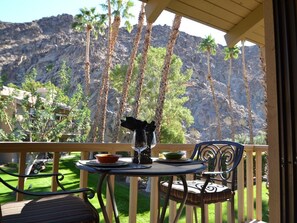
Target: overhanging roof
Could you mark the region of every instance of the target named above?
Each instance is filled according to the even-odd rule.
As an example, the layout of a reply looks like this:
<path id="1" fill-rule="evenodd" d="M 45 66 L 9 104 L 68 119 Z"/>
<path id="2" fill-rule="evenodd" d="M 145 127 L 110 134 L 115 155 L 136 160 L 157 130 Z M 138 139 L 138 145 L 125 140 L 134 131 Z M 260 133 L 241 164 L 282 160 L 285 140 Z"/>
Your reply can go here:
<path id="1" fill-rule="evenodd" d="M 227 45 L 232 46 L 239 42 L 241 40 L 246 40 L 260 45 L 264 45 L 264 25 L 263 4 L 263 0 L 140 0 L 146 3 L 146 15 L 148 22 L 154 22 L 162 12 L 164 10 L 166 10 L 198 22 L 222 31 L 226 33 L 225 38 Z"/>

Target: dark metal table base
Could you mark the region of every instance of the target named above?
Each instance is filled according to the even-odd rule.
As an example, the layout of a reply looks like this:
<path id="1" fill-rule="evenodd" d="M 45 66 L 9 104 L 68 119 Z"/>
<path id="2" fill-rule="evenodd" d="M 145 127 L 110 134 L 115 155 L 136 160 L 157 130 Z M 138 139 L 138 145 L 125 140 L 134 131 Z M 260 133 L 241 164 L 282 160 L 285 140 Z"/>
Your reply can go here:
<path id="1" fill-rule="evenodd" d="M 109 195 L 111 199 L 111 202 L 116 223 L 120 223 L 120 221 L 114 194 L 110 191 L 112 191 L 112 187 L 110 181 L 110 176 L 106 171 L 105 173 L 101 173 L 101 175 L 99 178 L 97 188 L 97 195 L 98 199 L 103 215 L 104 219 L 106 223 L 110 223 L 112 222 L 109 218 L 106 209 L 102 196 L 102 188 L 105 177 L 109 191 Z M 173 176 L 170 176 L 168 187 L 168 191 L 165 197 L 161 215 L 160 214 L 160 192 L 158 195 L 158 223 L 160 223 L 164 222 L 166 210 L 169 202 L 170 192 L 170 191 L 172 187 L 173 180 Z M 173 223 L 177 223 L 180 216 L 188 195 L 188 190 L 186 180 L 184 175 L 179 176 L 182 182 L 184 187 L 184 191 L 183 200 L 180 204 L 179 208 L 177 212 L 174 220 Z M 158 187 L 160 187 L 160 181 L 161 177 L 159 177 L 159 180 Z"/>
<path id="2" fill-rule="evenodd" d="M 173 176 L 170 176 L 170 178 L 168 184 L 168 189 L 165 197 L 164 204 L 162 210 L 161 217 L 160 214 L 160 176 L 158 186 L 159 187 L 158 192 L 159 192 L 158 197 L 158 201 L 159 205 L 158 210 L 158 218 L 159 216 L 158 222 L 160 223 L 164 222 L 165 215 L 168 204 L 169 203 L 170 193 L 172 186 L 173 180 Z M 181 175 L 179 176 L 183 184 L 184 188 L 183 199 L 176 214 L 175 218 L 173 222 L 173 223 L 177 223 L 181 214 L 183 208 L 185 204 L 188 194 L 188 189 L 186 180 L 184 175 Z"/>

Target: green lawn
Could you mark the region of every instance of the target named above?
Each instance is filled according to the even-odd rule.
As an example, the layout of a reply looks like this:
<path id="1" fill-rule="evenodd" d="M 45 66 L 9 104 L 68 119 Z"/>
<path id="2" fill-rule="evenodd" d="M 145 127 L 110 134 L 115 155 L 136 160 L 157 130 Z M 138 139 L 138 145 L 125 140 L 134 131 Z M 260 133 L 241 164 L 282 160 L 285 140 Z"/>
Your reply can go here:
<path id="1" fill-rule="evenodd" d="M 65 177 L 63 181 L 63 185 L 68 189 L 77 189 L 79 186 L 79 170 L 74 166 L 75 161 L 79 159 L 78 153 L 74 153 L 73 152 L 74 156 L 66 158 L 62 158 L 60 161 L 60 172 L 64 174 Z M 124 181 L 124 179 L 117 178 L 116 182 L 115 191 L 117 205 L 120 215 L 121 222 L 128 222 L 129 193 L 129 189 L 128 185 Z M 149 199 L 149 194 L 142 191 L 140 191 L 138 197 L 138 206 L 137 223 L 145 223 L 149 222 L 149 218 L 150 216 L 149 212 L 150 208 Z M 30 184 L 32 186 L 30 190 L 35 191 L 49 191 L 51 184 L 51 178 L 42 178 L 40 179 L 28 179 L 25 184 L 25 188 L 28 188 Z M 8 189 L 4 185 L 0 184 L 0 203 L 4 203 L 15 200 L 15 195 Z M 264 183 L 263 185 L 263 221 L 268 222 L 268 199 L 267 190 Z M 98 175 L 96 174 L 89 174 L 89 186 L 95 190 L 97 185 Z M 103 219 L 97 198 L 95 197 L 89 201 L 96 207 L 100 215 L 100 222 L 104 222 Z M 16 180 L 11 177 L 2 174 L 1 177 L 12 185 L 16 186 L 17 183 Z M 214 205 L 210 205 L 209 210 L 209 222 L 214 222 Z M 52 164 L 48 161 L 45 172 L 50 172 Z M 227 222 L 226 215 L 226 208 L 223 204 L 223 210 L 224 222 Z M 11 166 L 13 167 L 5 167 L 12 172 L 16 172 L 18 168 Z M 179 222 L 185 222 L 184 213 L 183 213 Z"/>

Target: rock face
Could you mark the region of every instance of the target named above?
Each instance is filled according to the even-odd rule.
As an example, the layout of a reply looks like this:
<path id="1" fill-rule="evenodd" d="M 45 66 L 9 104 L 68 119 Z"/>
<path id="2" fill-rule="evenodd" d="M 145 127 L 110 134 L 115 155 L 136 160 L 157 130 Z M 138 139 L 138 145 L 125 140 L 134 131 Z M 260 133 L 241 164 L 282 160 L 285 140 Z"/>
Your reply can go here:
<path id="1" fill-rule="evenodd" d="M 43 81 L 51 80 L 54 84 L 59 84 L 57 73 L 63 61 L 73 70 L 73 77 L 71 81 L 73 90 L 78 83 L 83 83 L 84 77 L 85 34 L 75 32 L 70 28 L 74 18 L 70 15 L 63 14 L 55 17 L 44 18 L 30 23 L 8 23 L 0 22 L 0 74 L 6 76 L 9 82 L 19 85 L 24 80 L 24 75 L 36 67 L 38 74 L 38 80 Z M 174 51 L 183 61 L 183 69 L 193 69 L 193 74 L 187 90 L 189 101 L 185 104 L 192 112 L 195 122 L 187 131 L 188 142 L 197 142 L 197 137 L 201 140 L 209 140 L 216 139 L 216 120 L 212 97 L 209 85 L 206 79 L 207 69 L 207 61 L 206 54 L 197 51 L 197 47 L 203 38 L 193 36 L 180 32 Z M 259 50 L 257 46 L 250 46 L 245 48 L 246 56 L 246 64 L 252 103 L 254 135 L 266 129 L 265 94 L 264 80 L 265 76 L 261 68 L 259 57 Z M 226 86 L 229 69 L 229 62 L 224 60 L 223 46 L 218 45 L 217 54 L 211 57 L 211 71 L 214 79 L 222 126 L 223 138 L 230 138 L 231 131 Z M 233 62 L 232 94 L 234 110 L 232 114 L 235 120 L 237 134 L 248 134 L 248 118 L 246 96 L 242 73 L 241 56 Z M 96 40 L 92 40 L 91 53 L 91 87 L 93 107 L 95 107 L 95 98 L 105 62 L 106 51 L 106 36 L 101 36 Z M 136 32 L 136 28 L 130 33 L 121 28 L 112 64 L 120 64 L 127 63 L 132 49 L 133 38 Z M 170 26 L 154 26 L 153 30 L 151 46 L 156 47 L 166 47 L 170 31 Z M 117 106 L 114 102 L 118 100 L 119 96 L 111 88 L 109 98 L 113 103 L 108 103 L 108 130 L 112 129 L 112 119 Z M 143 37 L 139 49 L 142 50 Z"/>

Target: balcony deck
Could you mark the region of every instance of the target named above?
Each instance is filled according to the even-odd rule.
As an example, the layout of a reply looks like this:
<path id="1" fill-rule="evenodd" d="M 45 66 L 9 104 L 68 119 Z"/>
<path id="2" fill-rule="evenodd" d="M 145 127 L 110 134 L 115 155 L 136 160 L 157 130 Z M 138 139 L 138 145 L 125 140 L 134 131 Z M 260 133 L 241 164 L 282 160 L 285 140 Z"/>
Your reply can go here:
<path id="1" fill-rule="evenodd" d="M 245 145 L 244 162 L 241 162 L 238 169 L 238 179 L 237 204 L 238 208 L 236 217 L 238 222 L 262 222 L 263 218 L 262 213 L 262 192 L 263 174 L 262 155 L 269 150 L 267 145 Z M 122 152 L 132 152 L 130 144 L 108 143 L 101 144 L 99 143 L 32 143 L 26 142 L 22 143 L 8 142 L 0 142 L 0 153 L 19 153 L 19 173 L 24 174 L 26 166 L 26 154 L 29 152 L 54 152 L 52 172 L 59 172 L 60 152 L 81 152 L 81 159 L 87 159 L 89 152 L 107 152 L 111 153 Z M 159 153 L 165 151 L 186 151 L 186 156 L 190 156 L 195 144 L 159 144 L 152 150 L 153 156 L 158 156 Z M 157 179 L 152 177 L 151 182 L 150 205 L 150 216 L 151 222 L 156 222 L 157 216 L 157 206 L 156 202 L 157 188 Z M 137 200 L 130 192 L 129 209 L 129 222 L 137 222 Z M 80 171 L 80 187 L 88 187 L 88 173 L 84 171 Z M 193 221 L 193 213 L 192 208 L 186 206 L 186 222 L 189 223 Z M 222 212 L 221 205 L 217 205 L 215 214 L 216 218 L 216 222 L 222 222 Z M 176 208 L 176 204 L 170 201 L 169 212 L 169 223 L 174 215 Z M 130 191 L 138 191 L 137 178 L 131 178 L 130 185 Z M 51 190 L 56 192 L 57 186 L 52 180 Z M 19 188 L 23 189 L 24 185 L 24 181 L 20 180 L 18 183 Z M 23 196 L 17 193 L 16 200 L 18 201 L 23 200 Z M 111 212 L 112 208 L 106 207 L 110 211 L 107 215 L 112 216 Z M 107 195 L 107 205 L 111 205 L 108 199 Z M 254 192 L 256 196 L 254 200 Z"/>

